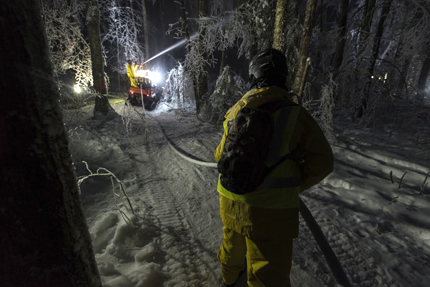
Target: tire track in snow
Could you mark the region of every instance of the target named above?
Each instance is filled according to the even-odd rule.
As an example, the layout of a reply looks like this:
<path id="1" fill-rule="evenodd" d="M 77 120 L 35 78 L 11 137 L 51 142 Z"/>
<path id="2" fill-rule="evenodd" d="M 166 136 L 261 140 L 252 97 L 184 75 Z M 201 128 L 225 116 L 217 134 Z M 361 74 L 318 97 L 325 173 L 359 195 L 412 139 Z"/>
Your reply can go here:
<path id="1" fill-rule="evenodd" d="M 403 286 L 390 275 L 386 273 L 378 264 L 380 255 L 378 251 L 367 248 L 364 242 L 360 242 L 360 238 L 347 227 L 339 228 L 345 225 L 336 224 L 335 217 L 341 217 L 349 210 L 336 206 L 329 208 L 324 208 L 325 212 L 315 212 L 322 209 L 317 205 L 327 205 L 332 203 L 327 203 L 325 198 L 313 192 L 311 196 L 309 192 L 304 198 L 315 219 L 321 227 L 321 228 L 333 250 L 339 259 L 353 286 L 368 287 L 374 286 L 389 287 L 398 287 Z M 319 274 L 324 282 L 330 283 L 324 277 Z M 345 218 L 350 218 L 350 216 L 345 216 Z M 317 275 L 319 273 L 316 269 Z"/>
<path id="2" fill-rule="evenodd" d="M 141 209 L 136 208 L 136 217 L 126 210 L 121 202 L 117 205 L 129 217 L 135 228 L 126 223 L 112 205 L 107 212 L 99 215 L 90 227 L 94 241 L 97 245 L 96 256 L 104 286 L 108 287 L 125 286 L 149 286 L 153 287 L 184 286 L 217 286 L 219 276 L 217 272 L 219 268 L 214 249 L 200 242 L 202 231 L 194 213 L 197 204 L 204 209 L 212 204 L 206 202 L 208 198 L 215 198 L 211 194 L 201 197 L 201 193 L 194 198 L 193 193 L 181 194 L 182 187 L 178 189 L 176 187 L 185 185 L 190 190 L 202 191 L 202 182 L 210 187 L 210 183 L 204 183 L 207 178 L 207 173 L 192 166 L 184 166 L 184 161 L 173 154 L 165 143 L 159 127 L 147 117 L 147 125 L 149 132 L 148 144 L 144 145 L 141 143 L 143 131 L 139 117 L 133 114 L 126 131 L 118 128 L 120 118 L 111 123 L 109 136 L 104 139 L 107 143 L 115 142 L 116 154 L 112 159 L 113 166 L 118 165 L 117 158 L 124 158 L 132 167 L 127 167 L 127 179 L 124 183 L 128 194 Z M 100 202 L 112 203 L 112 199 L 105 197 L 99 197 Z M 210 212 L 204 216 L 210 216 L 214 213 Z M 110 232 L 102 232 L 105 228 Z M 215 228 L 221 232 L 222 228 Z M 207 235 L 203 237 L 207 242 Z"/>
<path id="3" fill-rule="evenodd" d="M 163 267 L 163 273 L 180 274 L 185 277 L 182 280 L 191 286 L 212 286 L 216 280 L 217 276 L 213 270 L 218 266 L 214 266 L 215 259 L 213 254 L 206 250 L 197 237 L 196 232 L 198 229 L 186 213 L 186 211 L 178 194 L 174 191 L 175 181 L 180 180 L 182 176 L 188 181 L 186 170 L 180 166 L 185 163 L 173 156 L 167 145 L 151 145 L 151 138 L 155 137 L 159 139 L 159 134 L 162 130 L 152 129 L 145 152 L 148 158 L 148 163 L 154 164 L 153 169 L 153 176 L 158 177 L 165 177 L 166 180 L 153 182 L 145 185 L 145 202 L 149 200 L 152 207 L 151 218 L 161 231 L 161 235 L 156 242 L 158 246 L 166 256 L 165 257 L 166 261 Z M 177 277 L 172 276 L 172 281 L 178 281 Z M 165 286 L 169 286 L 169 281 L 167 281 Z M 151 121 L 151 125 L 156 124 Z M 200 177 L 195 180 L 201 180 Z"/>

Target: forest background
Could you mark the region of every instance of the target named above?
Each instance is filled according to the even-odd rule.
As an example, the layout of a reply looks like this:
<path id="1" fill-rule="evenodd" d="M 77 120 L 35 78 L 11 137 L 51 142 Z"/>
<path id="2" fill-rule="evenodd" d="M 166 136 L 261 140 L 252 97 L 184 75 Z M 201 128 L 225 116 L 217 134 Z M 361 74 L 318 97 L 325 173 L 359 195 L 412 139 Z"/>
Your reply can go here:
<path id="1" fill-rule="evenodd" d="M 41 0 L 42 8 L 54 70 L 57 81 L 64 91 L 74 85 L 102 90 L 92 80 L 90 43 L 99 41 L 101 50 L 97 54 L 104 66 L 97 69 L 104 71 L 107 89 L 112 92 L 126 92 L 129 82 L 126 76 L 125 64 L 128 58 L 141 64 L 161 52 L 160 56 L 143 66 L 165 73 L 166 100 L 179 107 L 195 108 L 197 114 L 216 122 L 221 121 L 226 110 L 246 92 L 247 68 L 250 60 L 258 51 L 270 47 L 274 47 L 284 52 L 288 60 L 289 71 L 287 85 L 294 92 L 303 97 L 304 106 L 320 114 L 326 132 L 331 137 L 332 115 L 349 117 L 367 124 L 388 113 L 396 115 L 396 111 L 408 107 L 420 117 L 421 108 L 430 102 L 428 78 L 430 70 L 430 20 L 429 13 L 430 5 L 427 0 L 304 1 L 184 1 L 132 1 L 128 0 L 70 1 Z M 100 36 L 92 42 L 88 19 L 93 15 L 88 10 L 98 8 Z M 311 62 L 306 72 L 308 56 Z M 405 120 L 394 118 L 393 123 Z"/>
<path id="2" fill-rule="evenodd" d="M 63 286 L 78 286 L 74 280 L 97 283 L 99 279 L 84 218 L 80 209 L 78 189 L 64 131 L 64 124 L 58 105 L 58 95 L 61 108 L 78 108 L 90 94 L 94 96 L 95 114 L 106 116 L 110 113 L 108 96 L 115 93 L 126 94 L 128 83 L 125 73 L 125 60 L 130 59 L 143 64 L 148 59 L 183 41 L 184 45 L 167 52 L 146 64 L 148 68 L 165 71 L 165 102 L 173 107 L 196 113 L 201 120 L 219 123 L 227 109 L 246 92 L 247 70 L 250 59 L 260 50 L 273 46 L 285 53 L 289 64 L 287 86 L 297 95 L 297 99 L 317 118 L 330 142 L 336 141 L 335 121 L 365 128 L 383 123 L 388 136 L 413 122 L 419 124 L 414 137 L 417 144 L 425 150 L 430 148 L 430 132 L 428 128 L 430 55 L 430 5 L 428 0 L 374 0 L 352 1 L 343 0 L 273 1 L 201 1 L 73 0 L 68 1 L 50 0 L 10 0 L 0 4 L 2 19 L 0 25 L 3 44 L 0 48 L 2 76 L 0 89 L 4 95 L 15 95 L 17 87 L 23 90 L 19 97 L 3 97 L 0 113 L 0 155 L 2 176 L 0 180 L 2 196 L 0 224 L 2 237 L 0 241 L 1 250 L 10 260 L 1 265 L 2 274 L 6 274 L 16 282 L 30 282 L 35 279 L 30 272 L 16 272 L 36 268 L 35 261 L 42 268 L 43 262 L 56 263 L 58 267 L 55 272 L 46 272 L 41 275 L 55 280 L 61 277 Z M 63 270 L 81 276 L 70 276 L 70 285 L 64 282 Z M 85 90 L 84 94 L 74 94 L 76 85 Z M 48 243 L 33 239 L 46 239 L 46 234 L 52 235 Z M 66 127 L 68 132 L 73 132 L 73 127 Z M 24 265 L 28 268 L 15 268 Z"/>

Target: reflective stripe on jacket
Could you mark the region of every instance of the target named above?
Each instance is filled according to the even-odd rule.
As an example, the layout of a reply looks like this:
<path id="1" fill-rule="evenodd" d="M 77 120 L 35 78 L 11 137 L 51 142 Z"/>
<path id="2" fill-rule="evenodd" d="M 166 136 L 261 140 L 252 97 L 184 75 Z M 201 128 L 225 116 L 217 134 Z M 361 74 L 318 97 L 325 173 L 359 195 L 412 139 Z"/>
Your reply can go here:
<path id="1" fill-rule="evenodd" d="M 220 194 L 234 201 L 240 202 L 251 206 L 276 209 L 291 208 L 297 208 L 299 204 L 299 196 L 301 181 L 301 173 L 297 164 L 292 156 L 288 156 L 281 161 L 283 157 L 291 154 L 290 143 L 300 109 L 298 105 L 287 105 L 277 110 L 273 113 L 274 125 L 274 131 L 272 140 L 270 144 L 269 151 L 266 161 L 266 166 L 270 167 L 277 164 L 266 176 L 263 182 L 255 191 L 242 195 L 233 193 L 224 188 L 219 179 L 217 189 Z M 286 91 L 278 87 L 266 87 L 259 89 L 254 89 L 245 94 L 225 115 L 226 119 L 223 124 L 225 132 L 222 141 L 215 153 L 215 157 L 217 161 L 220 159 L 228 129 L 228 122 L 235 118 L 240 109 L 245 107 L 254 108 L 266 103 L 286 100 L 291 101 Z"/>

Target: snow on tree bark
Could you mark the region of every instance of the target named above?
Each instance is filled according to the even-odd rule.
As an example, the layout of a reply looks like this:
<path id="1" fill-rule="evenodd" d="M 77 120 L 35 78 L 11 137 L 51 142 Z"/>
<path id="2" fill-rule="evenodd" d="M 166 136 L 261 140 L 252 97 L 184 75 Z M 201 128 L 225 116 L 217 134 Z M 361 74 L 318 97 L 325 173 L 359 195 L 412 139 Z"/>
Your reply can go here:
<path id="1" fill-rule="evenodd" d="M 287 13 L 288 0 L 277 0 L 276 11 L 275 23 L 274 34 L 273 48 L 277 49 L 281 51 L 285 54 L 286 50 L 286 42 L 285 38 L 286 34 L 285 28 L 286 30 L 286 17 Z"/>
<path id="2" fill-rule="evenodd" d="M 0 3 L 0 12 L 3 18 L 0 24 L 0 40 L 9 44 L 0 46 L 1 73 L 9 76 L 0 78 L 0 89 L 5 95 L 0 106 L 0 193 L 1 197 L 0 206 L 0 251 L 2 258 L 0 264 L 1 286 L 102 286 L 98 273 L 91 242 L 83 213 L 76 180 L 68 147 L 67 135 L 63 124 L 58 92 L 49 58 L 48 47 L 37 0 L 11 0 Z"/>

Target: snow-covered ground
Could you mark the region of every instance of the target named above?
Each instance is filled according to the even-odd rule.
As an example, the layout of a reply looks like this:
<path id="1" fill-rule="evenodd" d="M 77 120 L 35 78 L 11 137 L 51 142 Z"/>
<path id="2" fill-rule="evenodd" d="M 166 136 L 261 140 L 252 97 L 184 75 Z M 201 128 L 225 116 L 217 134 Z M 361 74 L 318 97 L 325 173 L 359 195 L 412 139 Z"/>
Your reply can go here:
<path id="1" fill-rule="evenodd" d="M 142 109 L 127 109 L 122 102 L 111 104 L 120 117 L 105 121 L 92 119 L 92 106 L 64 113 L 70 129 L 70 144 L 78 177 L 88 176 L 89 172 L 82 161 L 87 162 L 90 172 L 111 173 L 116 177 L 92 175 L 82 181 L 81 195 L 99 269 L 104 287 L 219 286 L 220 275 L 216 254 L 221 243 L 222 225 L 219 215 L 216 169 L 187 161 L 172 150 L 163 134 L 163 130 L 174 147 L 184 154 L 201 161 L 214 162 L 213 152 L 223 134 L 221 125 L 212 125 L 201 121 L 194 116 L 161 104 L 153 111 L 146 111 L 146 117 L 142 117 Z M 388 132 L 382 128 L 376 129 L 354 128 L 347 124 L 338 127 L 338 141 L 334 146 L 335 160 L 335 172 L 318 185 L 302 194 L 303 199 L 323 231 L 353 286 L 430 286 L 430 186 L 425 187 L 421 196 L 421 187 L 430 169 L 430 151 L 425 150 L 410 138 L 396 131 L 390 138 Z M 300 237 L 294 240 L 293 266 L 291 276 L 292 286 L 336 286 L 336 282 L 323 256 L 305 223 L 301 221 Z M 245 275 L 236 286 L 246 286 Z M 142 118 L 146 122 L 147 130 L 142 127 Z M 128 201 L 134 209 L 132 213 Z"/>

